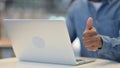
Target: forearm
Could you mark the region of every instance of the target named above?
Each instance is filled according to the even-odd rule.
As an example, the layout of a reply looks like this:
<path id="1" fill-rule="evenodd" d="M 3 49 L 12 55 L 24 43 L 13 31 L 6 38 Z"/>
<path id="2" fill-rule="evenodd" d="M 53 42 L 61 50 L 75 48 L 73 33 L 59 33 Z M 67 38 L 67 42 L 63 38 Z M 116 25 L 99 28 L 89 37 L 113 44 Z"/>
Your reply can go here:
<path id="1" fill-rule="evenodd" d="M 107 36 L 100 35 L 100 36 L 102 39 L 103 43 L 102 48 L 98 50 L 98 53 L 104 55 L 108 57 L 113 58 L 118 61 L 120 61 L 120 37 L 116 38 L 111 38 Z"/>

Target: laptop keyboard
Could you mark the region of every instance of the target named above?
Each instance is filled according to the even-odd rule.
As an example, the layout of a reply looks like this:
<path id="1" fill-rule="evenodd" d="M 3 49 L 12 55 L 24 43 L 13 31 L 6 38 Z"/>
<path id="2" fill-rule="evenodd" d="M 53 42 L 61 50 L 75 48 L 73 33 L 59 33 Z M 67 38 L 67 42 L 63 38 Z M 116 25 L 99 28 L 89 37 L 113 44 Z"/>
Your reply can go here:
<path id="1" fill-rule="evenodd" d="M 82 59 L 76 59 L 77 62 L 81 61 L 85 61 Z"/>
<path id="2" fill-rule="evenodd" d="M 81 62 L 78 64 L 83 64 L 93 62 L 96 60 L 92 58 L 87 58 L 79 57 L 81 58 L 76 58 L 76 62 Z"/>

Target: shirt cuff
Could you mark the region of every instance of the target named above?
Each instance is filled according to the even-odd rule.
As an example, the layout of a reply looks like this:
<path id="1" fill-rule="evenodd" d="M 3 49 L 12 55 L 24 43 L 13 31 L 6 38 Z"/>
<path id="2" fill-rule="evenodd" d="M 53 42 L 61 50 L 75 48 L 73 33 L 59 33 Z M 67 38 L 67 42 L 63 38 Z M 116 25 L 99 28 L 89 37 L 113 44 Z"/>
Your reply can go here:
<path id="1" fill-rule="evenodd" d="M 111 42 L 109 37 L 105 36 L 99 35 L 101 38 L 103 42 L 102 48 L 98 50 L 98 53 L 108 53 L 106 52 L 110 51 L 111 46 Z"/>

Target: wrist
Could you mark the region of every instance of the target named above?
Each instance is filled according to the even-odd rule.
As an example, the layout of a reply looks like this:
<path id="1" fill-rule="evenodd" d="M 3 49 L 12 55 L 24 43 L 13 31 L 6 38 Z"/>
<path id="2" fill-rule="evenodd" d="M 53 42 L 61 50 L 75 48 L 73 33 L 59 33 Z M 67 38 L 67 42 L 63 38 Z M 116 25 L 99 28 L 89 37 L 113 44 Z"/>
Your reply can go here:
<path id="1" fill-rule="evenodd" d="M 101 49 L 103 45 L 103 41 L 101 37 L 99 37 L 99 44 L 98 49 Z"/>

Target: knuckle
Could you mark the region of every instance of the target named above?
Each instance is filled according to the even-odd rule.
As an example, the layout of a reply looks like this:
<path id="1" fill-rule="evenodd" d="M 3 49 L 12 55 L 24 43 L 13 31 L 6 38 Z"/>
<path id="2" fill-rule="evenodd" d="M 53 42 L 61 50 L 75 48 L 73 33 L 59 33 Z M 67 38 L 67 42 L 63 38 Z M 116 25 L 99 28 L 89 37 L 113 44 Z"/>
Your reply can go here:
<path id="1" fill-rule="evenodd" d="M 88 32 L 83 32 L 83 37 L 92 37 L 97 35 L 97 32 L 91 31 L 86 31 Z"/>
<path id="2" fill-rule="evenodd" d="M 85 39 L 83 36 L 82 38 L 83 42 Z"/>
<path id="3" fill-rule="evenodd" d="M 85 32 L 83 32 L 83 37 L 85 37 L 87 33 Z"/>
<path id="4" fill-rule="evenodd" d="M 82 40 L 85 41 L 88 39 L 86 37 L 82 37 Z"/>

